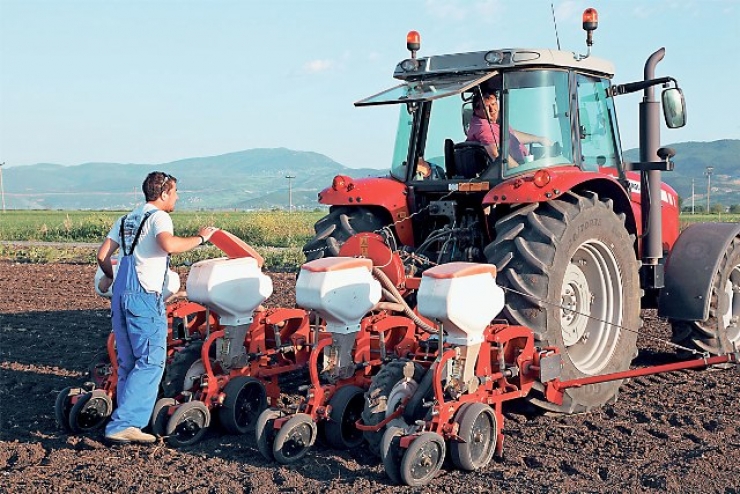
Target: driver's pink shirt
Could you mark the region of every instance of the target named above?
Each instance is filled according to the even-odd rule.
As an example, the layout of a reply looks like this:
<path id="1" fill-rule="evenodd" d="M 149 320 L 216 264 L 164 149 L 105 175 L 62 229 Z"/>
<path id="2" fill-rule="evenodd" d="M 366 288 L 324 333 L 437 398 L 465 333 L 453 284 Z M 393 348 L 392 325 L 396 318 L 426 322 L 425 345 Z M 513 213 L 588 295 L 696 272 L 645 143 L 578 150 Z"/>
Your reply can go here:
<path id="1" fill-rule="evenodd" d="M 467 141 L 476 141 L 486 145 L 493 145 L 500 148 L 498 141 L 500 134 L 500 127 L 498 123 L 490 123 L 485 119 L 481 118 L 473 114 L 467 133 Z M 523 161 L 523 157 L 529 154 L 527 149 L 516 137 L 511 131 L 510 133 L 509 144 L 511 156 L 518 162 Z"/>

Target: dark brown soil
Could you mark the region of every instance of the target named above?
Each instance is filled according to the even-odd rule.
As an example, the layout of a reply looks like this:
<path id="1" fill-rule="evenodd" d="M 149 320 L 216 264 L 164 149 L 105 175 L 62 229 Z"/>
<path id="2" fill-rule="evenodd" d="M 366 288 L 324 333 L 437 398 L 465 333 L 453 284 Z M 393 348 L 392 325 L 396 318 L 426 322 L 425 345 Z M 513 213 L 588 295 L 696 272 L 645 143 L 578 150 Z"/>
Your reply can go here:
<path id="1" fill-rule="evenodd" d="M 619 402 L 587 414 L 572 416 L 525 415 L 512 409 L 506 412 L 504 457 L 479 472 L 465 473 L 446 465 L 431 484 L 418 490 L 390 485 L 381 465 L 365 447 L 347 453 L 317 447 L 294 466 L 286 467 L 264 461 L 250 437 L 230 436 L 213 431 L 198 445 L 178 451 L 163 444 L 107 446 L 101 432 L 74 437 L 58 430 L 53 409 L 57 393 L 64 387 L 82 383 L 91 357 L 103 348 L 109 329 L 108 302 L 96 296 L 92 289 L 93 266 L 78 265 L 37 265 L 0 263 L 0 492 L 26 493 L 87 492 L 289 493 L 476 492 L 709 492 L 740 493 L 740 380 L 737 367 L 725 370 L 683 371 L 636 379 L 623 386 Z M 673 350 L 659 342 L 669 337 L 669 327 L 647 311 L 636 366 L 673 361 Z M 270 306 L 292 306 L 294 275 L 272 274 L 276 288 Z"/>

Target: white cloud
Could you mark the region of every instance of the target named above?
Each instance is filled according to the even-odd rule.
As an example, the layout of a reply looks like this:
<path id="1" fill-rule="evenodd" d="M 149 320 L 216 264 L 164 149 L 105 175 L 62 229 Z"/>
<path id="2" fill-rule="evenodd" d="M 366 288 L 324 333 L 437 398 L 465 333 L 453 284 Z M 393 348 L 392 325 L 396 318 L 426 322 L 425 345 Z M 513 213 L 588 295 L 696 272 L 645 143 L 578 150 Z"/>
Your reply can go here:
<path id="1" fill-rule="evenodd" d="M 426 7 L 429 14 L 436 17 L 448 20 L 460 21 L 465 19 L 468 13 L 468 8 L 461 6 L 462 2 L 455 0 L 426 0 Z"/>
<path id="2" fill-rule="evenodd" d="M 324 72 L 330 69 L 334 66 L 334 62 L 332 60 L 322 59 L 317 59 L 306 62 L 303 67 L 306 72 L 311 73 L 317 73 Z"/>
<path id="3" fill-rule="evenodd" d="M 489 21 L 496 20 L 500 20 L 505 10 L 502 0 L 484 0 L 475 4 L 474 8 L 477 15 L 484 19 Z"/>
<path id="4" fill-rule="evenodd" d="M 572 19 L 575 15 L 580 15 L 581 11 L 578 7 L 579 7 L 579 3 L 575 1 L 570 0 L 562 2 L 555 7 L 555 15 L 558 22 L 564 24 Z"/>

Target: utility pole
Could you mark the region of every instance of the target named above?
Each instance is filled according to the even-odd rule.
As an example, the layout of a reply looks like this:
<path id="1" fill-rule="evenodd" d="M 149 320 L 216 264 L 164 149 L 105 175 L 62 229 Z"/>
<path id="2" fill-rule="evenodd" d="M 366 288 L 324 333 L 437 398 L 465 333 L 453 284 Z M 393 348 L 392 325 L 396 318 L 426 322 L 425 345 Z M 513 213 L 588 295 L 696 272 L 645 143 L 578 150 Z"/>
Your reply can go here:
<path id="1" fill-rule="evenodd" d="M 707 206 L 707 214 L 711 213 L 710 212 L 710 200 L 711 182 L 711 178 L 713 171 L 713 167 L 707 165 L 705 174 L 707 177 L 707 202 L 706 200 Z"/>
<path id="2" fill-rule="evenodd" d="M 5 164 L 5 162 L 1 162 L 3 163 L 0 163 L 0 194 L 2 197 L 2 212 L 5 213 L 6 209 L 5 197 L 4 190 L 2 175 L 2 168 Z"/>
<path id="3" fill-rule="evenodd" d="M 691 214 L 694 215 L 695 213 L 695 181 L 692 177 L 692 188 L 691 197 L 692 197 Z"/>
<path id="4" fill-rule="evenodd" d="M 289 180 L 288 181 L 289 210 L 289 214 L 293 209 L 292 196 L 292 179 L 296 178 L 295 175 L 291 175 L 289 174 L 284 177 Z"/>

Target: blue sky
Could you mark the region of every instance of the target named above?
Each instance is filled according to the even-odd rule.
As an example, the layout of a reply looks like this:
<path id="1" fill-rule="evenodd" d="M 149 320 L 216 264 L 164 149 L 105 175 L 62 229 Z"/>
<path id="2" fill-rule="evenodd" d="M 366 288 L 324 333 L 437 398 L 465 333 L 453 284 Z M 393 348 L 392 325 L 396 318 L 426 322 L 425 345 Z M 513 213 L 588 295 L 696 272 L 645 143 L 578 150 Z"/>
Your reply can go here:
<path id="1" fill-rule="evenodd" d="M 0 0 L 0 161 L 12 166 L 46 162 L 73 165 L 89 162 L 164 163 L 183 158 L 217 155 L 251 148 L 282 147 L 321 153 L 349 167 L 389 167 L 398 109 L 391 107 L 355 108 L 352 103 L 397 83 L 391 76 L 396 63 L 406 57 L 405 34 L 413 28 L 421 33 L 421 56 L 505 47 L 556 48 L 550 0 L 424 0 L 208 1 Z M 559 0 L 554 2 L 562 49 L 585 52 L 580 13 L 589 5 L 600 12 L 592 55 L 611 60 L 616 65 L 616 83 L 642 79 L 644 62 L 656 48 L 667 48 L 656 74 L 676 77 L 687 98 L 688 126 L 679 130 L 662 129 L 662 143 L 740 138 L 740 97 L 734 89 L 740 81 L 740 0 Z M 616 99 L 624 148 L 638 146 L 638 93 Z"/>

